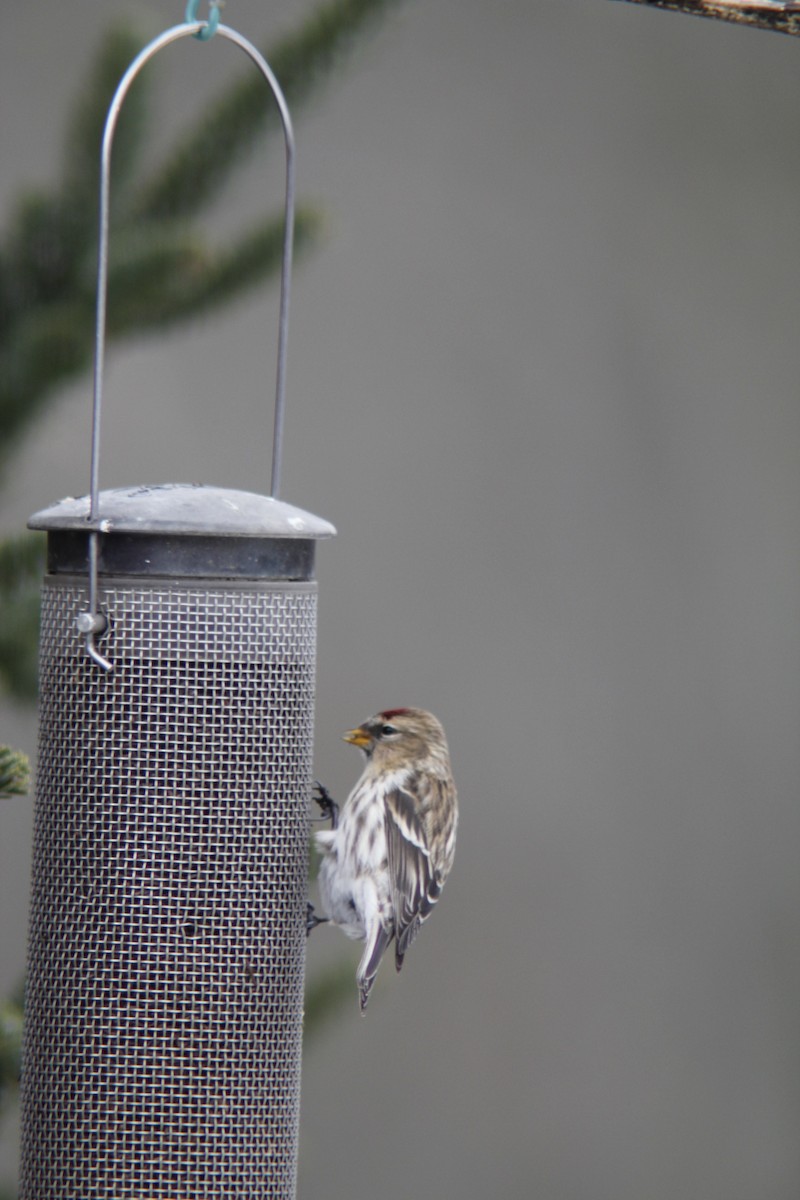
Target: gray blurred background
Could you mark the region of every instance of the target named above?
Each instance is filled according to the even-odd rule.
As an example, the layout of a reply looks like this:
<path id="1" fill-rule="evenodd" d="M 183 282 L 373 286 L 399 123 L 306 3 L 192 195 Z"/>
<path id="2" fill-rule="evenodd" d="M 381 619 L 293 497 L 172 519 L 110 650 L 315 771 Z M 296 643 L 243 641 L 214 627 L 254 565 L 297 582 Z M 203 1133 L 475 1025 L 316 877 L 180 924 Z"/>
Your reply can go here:
<path id="1" fill-rule="evenodd" d="M 380 707 L 419 703 L 436 711 L 448 731 L 463 808 L 458 856 L 444 899 L 399 976 L 385 969 L 363 1020 L 355 998 L 304 1061 L 300 1197 L 468 1200 L 796 1200 L 800 1190 L 800 762 L 800 479 L 800 249 L 795 235 L 800 211 L 800 43 L 795 39 L 596 0 L 408 0 L 368 38 L 318 102 L 297 116 L 299 192 L 326 210 L 326 243 L 297 267 L 291 322 L 284 496 L 336 523 L 340 536 L 321 548 L 317 774 L 343 798 L 360 765 L 339 734 Z M 103 485 L 185 479 L 267 490 L 276 302 L 273 289 L 170 338 L 133 342 L 111 354 L 104 412 Z M 183 2 L 5 4 L 0 49 L 0 218 L 24 185 L 56 178 L 64 104 L 74 96 L 103 23 L 126 10 L 142 18 L 145 37 L 182 19 Z M 2 496 L 1 532 L 17 531 L 36 508 L 88 487 L 89 379 L 68 390 L 24 447 Z M 15 800 L 0 811 L 0 993 L 15 983 L 24 966 L 31 801 Z M 247 63 L 231 46 L 185 42 L 157 59 L 164 139 Z M 229 0 L 223 19 L 259 42 L 312 9 L 309 0 Z M 279 157 L 255 163 L 215 218 L 230 223 L 280 203 Z M 310 941 L 309 970 L 359 949 L 324 929 Z M 5 705 L 1 739 L 34 750 L 35 721 Z"/>

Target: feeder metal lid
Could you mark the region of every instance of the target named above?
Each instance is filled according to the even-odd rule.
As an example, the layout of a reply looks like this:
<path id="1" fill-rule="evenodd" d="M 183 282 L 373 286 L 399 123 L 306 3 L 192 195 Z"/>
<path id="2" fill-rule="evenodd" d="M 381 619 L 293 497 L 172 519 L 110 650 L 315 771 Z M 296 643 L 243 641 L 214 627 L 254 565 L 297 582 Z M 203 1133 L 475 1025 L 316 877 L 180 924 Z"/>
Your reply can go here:
<path id="1" fill-rule="evenodd" d="M 336 530 L 330 523 L 306 511 L 274 498 L 253 493 L 200 484 L 172 483 L 118 488 L 102 491 L 99 496 L 97 529 L 103 533 L 162 533 L 166 535 L 321 539 L 335 536 Z M 50 531 L 85 531 L 89 530 L 90 496 L 69 497 L 33 515 L 28 522 L 29 528 Z"/>

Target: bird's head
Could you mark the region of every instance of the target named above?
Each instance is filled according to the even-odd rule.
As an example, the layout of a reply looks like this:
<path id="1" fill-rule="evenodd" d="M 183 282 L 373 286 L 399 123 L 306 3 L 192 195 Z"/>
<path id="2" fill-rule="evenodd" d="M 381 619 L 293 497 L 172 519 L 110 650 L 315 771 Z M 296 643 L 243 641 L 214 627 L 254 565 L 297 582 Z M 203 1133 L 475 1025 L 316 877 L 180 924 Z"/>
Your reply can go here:
<path id="1" fill-rule="evenodd" d="M 358 747 L 375 766 L 385 770 L 392 770 L 406 766 L 425 765 L 429 770 L 438 766 L 446 768 L 449 760 L 446 738 L 442 725 L 432 713 L 416 708 L 397 708 L 382 711 L 346 733 L 344 740 Z"/>

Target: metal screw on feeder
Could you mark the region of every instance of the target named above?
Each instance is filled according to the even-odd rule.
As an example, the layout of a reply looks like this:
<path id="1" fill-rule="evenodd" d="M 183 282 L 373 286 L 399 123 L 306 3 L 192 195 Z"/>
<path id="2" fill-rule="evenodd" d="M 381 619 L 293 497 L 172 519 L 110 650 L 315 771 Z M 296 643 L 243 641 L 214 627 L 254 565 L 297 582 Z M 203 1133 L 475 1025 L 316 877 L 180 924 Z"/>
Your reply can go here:
<path id="1" fill-rule="evenodd" d="M 145 47 L 122 78 L 109 110 L 102 147 L 97 315 L 90 494 L 43 509 L 28 524 L 48 532 L 40 656 L 40 732 L 23 1061 L 21 1200 L 55 1197 L 178 1198 L 245 1196 L 288 1199 L 295 1195 L 304 968 L 309 785 L 311 774 L 316 638 L 315 543 L 336 532 L 328 522 L 278 500 L 294 200 L 294 149 L 286 101 L 266 61 L 246 38 L 210 19 L 172 27 Z M 98 490 L 105 329 L 110 159 L 115 123 L 128 88 L 142 66 L 165 46 L 185 36 L 208 37 L 210 32 L 243 48 L 269 83 L 283 122 L 286 153 L 286 205 L 270 496 L 201 485 L 171 484 Z"/>

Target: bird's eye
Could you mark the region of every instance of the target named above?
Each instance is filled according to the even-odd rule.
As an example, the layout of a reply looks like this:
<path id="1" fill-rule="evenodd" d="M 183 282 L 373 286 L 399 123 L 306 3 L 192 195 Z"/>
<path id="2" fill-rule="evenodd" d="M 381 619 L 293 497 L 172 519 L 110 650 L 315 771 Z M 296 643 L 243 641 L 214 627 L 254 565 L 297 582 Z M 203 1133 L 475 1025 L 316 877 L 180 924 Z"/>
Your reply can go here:
<path id="1" fill-rule="evenodd" d="M 390 724 L 385 724 L 381 727 L 380 732 L 382 736 L 389 736 L 398 732 L 397 728 Z"/>

